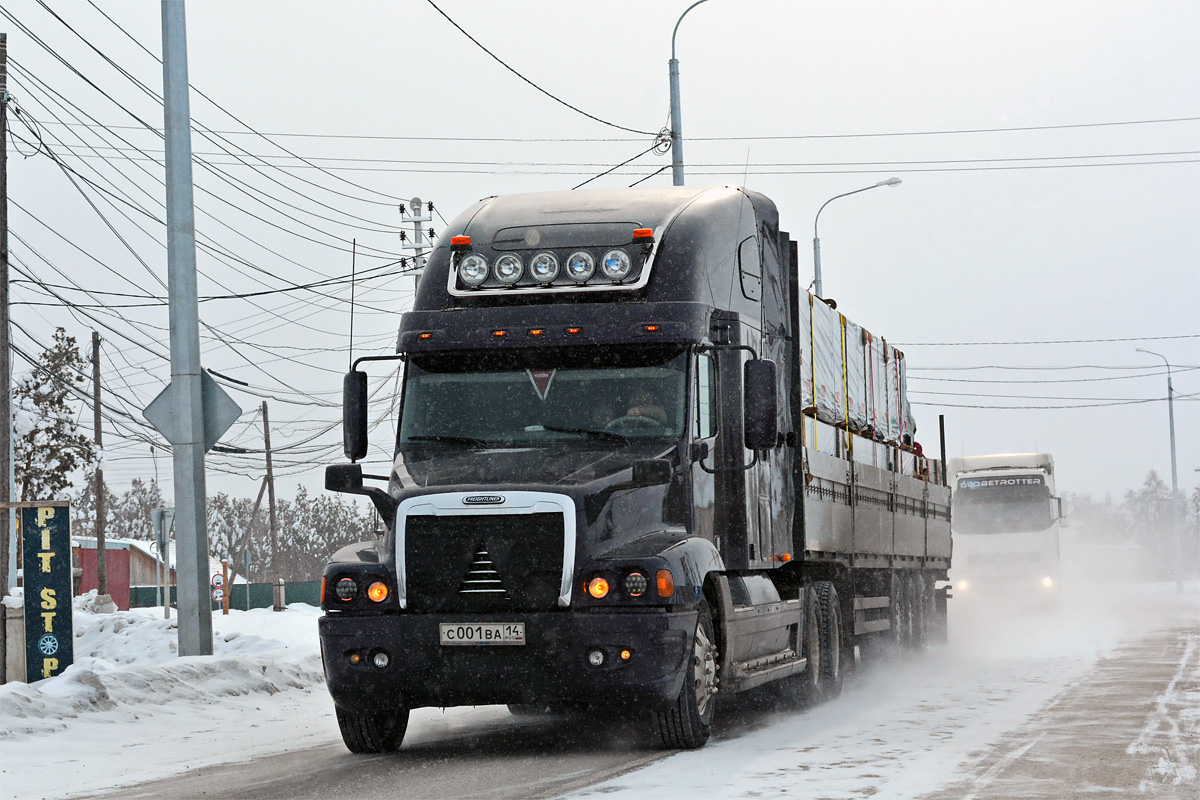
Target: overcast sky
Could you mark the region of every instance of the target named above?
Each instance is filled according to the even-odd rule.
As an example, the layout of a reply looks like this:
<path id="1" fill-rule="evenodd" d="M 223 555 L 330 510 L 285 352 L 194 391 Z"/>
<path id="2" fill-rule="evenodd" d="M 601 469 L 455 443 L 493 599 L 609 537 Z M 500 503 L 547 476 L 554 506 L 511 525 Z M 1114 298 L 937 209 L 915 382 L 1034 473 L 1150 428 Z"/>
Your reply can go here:
<path id="1" fill-rule="evenodd" d="M 810 274 L 813 218 L 826 199 L 896 175 L 904 183 L 837 200 L 820 219 L 824 289 L 846 315 L 907 351 L 921 442 L 936 453 L 937 414 L 945 414 L 949 455 L 1040 450 L 1056 455 L 1060 490 L 1118 497 L 1153 469 L 1170 481 L 1165 372 L 1160 359 L 1134 351 L 1139 346 L 1162 353 L 1174 366 L 1180 485 L 1189 492 L 1200 475 L 1200 2 L 807 2 L 710 0 L 689 12 L 677 31 L 688 185 L 744 184 L 773 198 Z M 631 159 L 588 186 L 670 186 L 670 156 L 648 152 L 667 119 L 671 30 L 689 2 L 426 2 L 193 2 L 187 5 L 190 80 L 194 123 L 222 133 L 193 139 L 196 166 L 200 285 L 204 366 L 251 386 L 226 386 L 246 412 L 222 443 L 262 451 L 261 401 L 267 398 L 281 495 L 319 490 L 324 465 L 340 460 L 339 397 L 349 338 L 348 285 L 343 281 L 305 291 L 294 286 L 349 275 L 351 239 L 358 239 L 355 354 L 389 352 L 413 282 L 397 272 L 399 199 L 419 196 L 436 202 L 435 232 L 475 200 L 492 194 L 570 188 Z M 85 344 L 94 328 L 103 335 L 109 482 L 116 491 L 156 472 L 140 410 L 168 380 L 160 138 L 140 124 L 162 127 L 162 106 L 129 79 L 161 92 L 160 3 L 149 0 L 53 2 L 59 21 L 35 0 L 5 0 L 11 93 L 37 135 L 10 114 L 9 171 L 14 343 L 35 356 L 59 324 Z M 253 497 L 263 470 L 261 453 L 211 456 L 208 489 Z M 378 367 L 372 459 L 383 469 L 394 436 L 386 399 L 395 388 Z M 169 487 L 170 457 L 159 449 L 156 474 Z M 1098 339 L 1131 340 L 1027 345 L 1019 342 Z M 543 91 L 507 70 L 480 44 Z"/>

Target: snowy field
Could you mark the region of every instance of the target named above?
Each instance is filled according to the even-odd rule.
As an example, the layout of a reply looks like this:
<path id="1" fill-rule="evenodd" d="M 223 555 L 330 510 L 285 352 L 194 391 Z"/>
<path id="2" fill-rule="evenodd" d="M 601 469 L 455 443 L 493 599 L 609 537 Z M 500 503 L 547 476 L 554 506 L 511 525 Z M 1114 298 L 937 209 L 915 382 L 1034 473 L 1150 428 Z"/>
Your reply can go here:
<path id="1" fill-rule="evenodd" d="M 1110 582 L 1102 571 L 1087 570 L 1100 581 L 1068 585 L 1057 613 L 1018 617 L 952 606 L 950 645 L 859 671 L 838 700 L 796 715 L 734 708 L 727 712 L 737 724 L 718 725 L 718 733 L 704 750 L 678 754 L 578 793 L 576 797 L 639 798 L 650 796 L 728 797 L 919 798 L 953 782 L 994 749 L 1005 735 L 1027 722 L 1123 644 L 1170 625 L 1194 631 L 1187 682 L 1200 684 L 1194 651 L 1200 644 L 1200 585 L 1191 581 L 1180 596 L 1170 582 Z M 331 704 L 323 684 L 317 639 L 317 608 L 294 603 L 282 614 L 265 609 L 214 616 L 214 656 L 177 658 L 174 621 L 163 620 L 161 608 L 94 615 L 87 596 L 75 600 L 76 663 L 60 676 L 31 685 L 12 683 L 0 688 L 0 791 L 4 798 L 68 797 L 178 774 L 206 766 L 341 742 Z M 414 711 L 409 730 L 410 741 L 435 739 L 513 723 L 503 707 Z M 1183 797 L 1200 795 L 1195 743 L 1182 743 L 1169 770 Z M 1200 695 L 1164 687 L 1160 703 L 1186 703 L 1191 735 L 1200 721 Z"/>

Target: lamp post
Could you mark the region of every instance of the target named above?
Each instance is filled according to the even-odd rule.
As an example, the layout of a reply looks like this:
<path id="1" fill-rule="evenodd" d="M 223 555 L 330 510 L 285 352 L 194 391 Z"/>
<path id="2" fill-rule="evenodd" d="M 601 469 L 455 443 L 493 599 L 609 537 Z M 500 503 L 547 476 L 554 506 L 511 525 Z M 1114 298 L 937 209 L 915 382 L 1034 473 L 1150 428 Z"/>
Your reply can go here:
<path id="1" fill-rule="evenodd" d="M 814 278 L 813 285 L 815 294 L 818 298 L 822 298 L 822 283 L 820 257 L 820 246 L 817 228 L 820 214 L 826 206 L 834 200 L 844 197 L 884 186 L 894 187 L 902 182 L 900 178 L 893 177 L 867 187 L 841 194 L 829 199 L 820 207 L 814 220 L 814 236 L 813 241 L 814 263 Z"/>
<path id="2" fill-rule="evenodd" d="M 1178 489 L 1176 450 L 1173 405 L 1173 388 L 1171 374 L 1171 365 L 1165 356 L 1156 352 L 1147 350 L 1139 347 L 1135 351 L 1156 356 L 1162 359 L 1167 369 L 1168 406 L 1171 458 L 1172 502 L 1172 515 L 1174 546 L 1173 570 L 1177 593 L 1183 593 L 1182 574 L 1183 569 L 1179 496 Z"/>
<path id="3" fill-rule="evenodd" d="M 682 147 L 682 130 L 681 125 L 678 62 L 675 56 L 675 38 L 679 25 L 688 12 L 707 0 L 697 0 L 681 14 L 673 30 L 671 45 L 671 58 L 669 62 L 670 99 L 672 170 L 673 186 L 684 186 L 684 171 Z"/>

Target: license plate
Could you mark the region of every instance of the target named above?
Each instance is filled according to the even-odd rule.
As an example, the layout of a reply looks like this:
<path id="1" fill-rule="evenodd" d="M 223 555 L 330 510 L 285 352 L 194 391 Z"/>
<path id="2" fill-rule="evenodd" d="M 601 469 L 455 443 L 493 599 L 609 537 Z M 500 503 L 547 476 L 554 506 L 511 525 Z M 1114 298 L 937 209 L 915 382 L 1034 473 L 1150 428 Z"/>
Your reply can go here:
<path id="1" fill-rule="evenodd" d="M 444 646 L 476 646 L 525 645 L 525 624 L 520 622 L 512 623 L 440 623 L 439 628 L 440 644 Z"/>

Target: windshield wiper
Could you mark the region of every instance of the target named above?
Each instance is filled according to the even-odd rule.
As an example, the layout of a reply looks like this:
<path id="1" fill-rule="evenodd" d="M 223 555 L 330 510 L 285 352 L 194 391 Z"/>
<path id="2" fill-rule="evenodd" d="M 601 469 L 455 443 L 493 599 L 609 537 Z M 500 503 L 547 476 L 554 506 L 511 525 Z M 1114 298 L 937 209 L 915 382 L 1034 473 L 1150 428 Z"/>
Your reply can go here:
<path id="1" fill-rule="evenodd" d="M 541 425 L 542 429 L 546 431 L 579 434 L 606 441 L 628 441 L 628 437 L 614 432 L 573 427 L 568 427 L 549 425 Z"/>
<path id="2" fill-rule="evenodd" d="M 484 446 L 490 444 L 486 440 L 470 437 L 445 434 L 439 434 L 435 435 L 411 435 L 405 438 L 405 441 L 430 441 L 445 442 L 467 444 Z"/>

